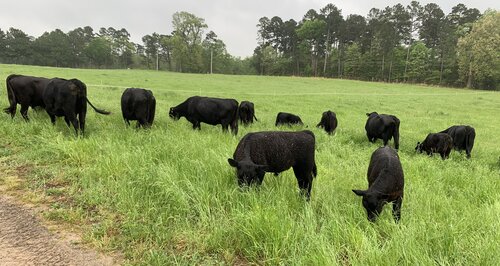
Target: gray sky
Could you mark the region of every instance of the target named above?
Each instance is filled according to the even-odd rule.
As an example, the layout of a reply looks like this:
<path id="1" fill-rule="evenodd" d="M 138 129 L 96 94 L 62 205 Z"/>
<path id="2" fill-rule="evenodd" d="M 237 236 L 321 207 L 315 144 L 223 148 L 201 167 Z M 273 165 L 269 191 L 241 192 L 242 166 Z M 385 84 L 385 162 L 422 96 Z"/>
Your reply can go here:
<path id="1" fill-rule="evenodd" d="M 266 16 L 270 18 L 276 15 L 285 20 L 291 19 L 300 20 L 309 9 L 314 9 L 318 11 L 328 3 L 332 3 L 342 10 L 344 18 L 351 13 L 366 16 L 371 7 L 382 8 L 400 3 L 406 6 L 412 0 L 356 0 L 352 1 L 302 0 L 212 0 L 208 1 L 200 0 L 138 0 L 132 1 L 120 0 L 2 0 L 0 6 L 0 28 L 4 31 L 11 27 L 20 29 L 32 36 L 38 37 L 45 32 L 58 28 L 66 32 L 78 27 L 91 26 L 95 32 L 101 27 L 126 28 L 131 35 L 131 40 L 140 44 L 142 36 L 156 32 L 169 35 L 172 31 L 172 14 L 178 11 L 186 11 L 205 19 L 206 24 L 226 43 L 228 52 L 233 55 L 243 57 L 252 55 L 253 51 L 257 44 L 257 25 L 259 18 Z M 474 7 L 483 12 L 489 7 L 500 11 L 500 1 L 491 0 L 486 1 L 464 0 L 460 1 L 442 0 L 434 1 L 418 1 L 423 5 L 433 2 L 439 5 L 447 15 L 457 3 L 463 3 L 469 8 Z"/>

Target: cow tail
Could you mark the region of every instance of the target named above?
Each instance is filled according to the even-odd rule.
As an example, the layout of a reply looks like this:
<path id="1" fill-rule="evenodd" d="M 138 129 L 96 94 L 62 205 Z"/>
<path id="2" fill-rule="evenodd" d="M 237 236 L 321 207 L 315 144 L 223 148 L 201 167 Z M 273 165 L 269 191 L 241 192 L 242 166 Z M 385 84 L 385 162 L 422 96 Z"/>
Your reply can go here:
<path id="1" fill-rule="evenodd" d="M 8 101 L 9 99 L 10 106 L 6 108 L 4 108 L 4 112 L 11 115 L 12 119 L 14 117 L 16 108 L 17 102 L 14 91 L 13 90 L 11 82 L 11 79 L 15 77 L 16 76 L 12 75 L 6 78 L 6 86 L 8 97 Z"/>
<path id="2" fill-rule="evenodd" d="M 467 156 L 469 159 L 471 155 L 470 154 L 474 144 L 475 134 L 475 130 L 472 128 L 470 128 L 469 132 L 466 132 L 466 150 Z"/>
<path id="3" fill-rule="evenodd" d="M 148 119 L 147 117 L 148 126 L 152 126 L 155 116 L 156 102 L 156 98 L 155 100 L 154 96 L 152 96 L 148 98 Z"/>
<path id="4" fill-rule="evenodd" d="M 255 114 L 253 114 L 253 118 L 257 121 L 258 121 L 257 116 L 256 118 Z"/>
<path id="5" fill-rule="evenodd" d="M 396 120 L 395 126 L 393 134 L 395 146 L 395 149 L 398 150 L 399 148 L 399 134 L 400 120 L 396 118 L 395 120 Z"/>
<path id="6" fill-rule="evenodd" d="M 236 103 L 236 110 L 233 114 L 233 115 L 230 127 L 231 127 L 231 132 L 232 130 L 233 135 L 237 135 L 238 131 L 238 126 L 239 112 L 238 103 Z"/>
<path id="7" fill-rule="evenodd" d="M 97 113 L 107 115 L 111 114 L 111 112 L 103 110 L 97 108 L 91 103 L 87 97 L 85 97 L 87 102 Z"/>

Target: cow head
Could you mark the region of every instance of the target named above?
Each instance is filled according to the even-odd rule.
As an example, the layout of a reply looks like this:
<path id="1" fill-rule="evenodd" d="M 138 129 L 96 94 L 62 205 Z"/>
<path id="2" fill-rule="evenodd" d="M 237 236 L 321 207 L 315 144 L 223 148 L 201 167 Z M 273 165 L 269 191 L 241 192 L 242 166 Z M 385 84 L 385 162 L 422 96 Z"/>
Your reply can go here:
<path id="1" fill-rule="evenodd" d="M 228 161 L 231 166 L 236 168 L 237 172 L 238 184 L 241 186 L 246 185 L 250 185 L 254 183 L 261 184 L 263 180 L 266 171 L 268 167 L 264 165 L 259 165 L 254 163 L 250 161 L 244 161 L 238 162 L 233 159 L 229 158 Z"/>
<path id="2" fill-rule="evenodd" d="M 417 144 L 415 148 L 415 151 L 418 152 L 422 153 L 423 152 L 422 147 L 423 149 L 423 144 L 419 142 L 417 142 Z"/>
<path id="3" fill-rule="evenodd" d="M 374 116 L 379 114 L 376 112 L 370 112 L 372 113 L 367 113 L 365 114 L 369 117 Z"/>
<path id="4" fill-rule="evenodd" d="M 379 214 L 381 213 L 383 207 L 387 202 L 389 195 L 378 192 L 376 192 L 365 190 L 351 190 L 357 195 L 363 197 L 362 202 L 363 206 L 367 213 L 367 217 L 369 221 L 374 222 Z"/>
<path id="5" fill-rule="evenodd" d="M 175 107 L 171 107 L 169 113 L 169 115 L 172 119 L 177 120 L 181 117 L 180 116 L 179 112 L 176 111 Z"/>

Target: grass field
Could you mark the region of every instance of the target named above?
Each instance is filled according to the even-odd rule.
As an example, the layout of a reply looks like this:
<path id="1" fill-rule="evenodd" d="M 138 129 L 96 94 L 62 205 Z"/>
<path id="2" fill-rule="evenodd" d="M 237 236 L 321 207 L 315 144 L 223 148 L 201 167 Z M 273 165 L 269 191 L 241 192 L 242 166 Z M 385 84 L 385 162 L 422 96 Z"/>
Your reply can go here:
<path id="1" fill-rule="evenodd" d="M 83 226 L 88 241 L 105 250 L 122 250 L 130 264 L 188 264 L 377 265 L 499 265 L 500 259 L 500 93 L 315 78 L 201 75 L 132 70 L 86 70 L 7 65 L 0 65 L 0 81 L 12 73 L 49 77 L 78 78 L 87 84 L 89 98 L 97 107 L 112 111 L 110 116 L 99 115 L 88 109 L 86 137 L 77 139 L 61 118 L 53 128 L 46 113 L 29 111 L 31 122 L 26 124 L 18 113 L 13 121 L 7 114 L 0 114 L 0 156 L 7 158 L 11 167 L 28 165 L 34 169 L 27 180 L 31 188 L 49 195 L 59 195 L 65 200 L 53 205 L 50 217 Z M 316 157 L 318 176 L 314 181 L 310 203 L 299 196 L 296 180 L 291 170 L 276 176 L 267 174 L 260 189 L 240 190 L 237 185 L 234 169 L 227 163 L 240 139 L 248 132 L 276 129 L 273 121 L 278 111 L 297 113 L 316 136 Z M 375 223 L 369 223 L 359 198 L 350 189 L 367 189 L 366 173 L 371 153 L 383 143 L 370 144 L 365 135 L 366 113 L 372 111 L 397 115 L 401 121 L 401 146 L 399 152 L 406 180 L 401 222 L 397 224 L 392 220 L 390 204 Z M 202 124 L 202 131 L 194 131 L 186 120 L 173 121 L 168 116 L 168 109 L 193 95 L 201 95 L 254 101 L 259 122 L 249 127 L 241 126 L 237 137 L 222 133 L 220 128 Z M 471 160 L 454 150 L 448 160 L 416 154 L 414 150 L 417 141 L 422 141 L 428 133 L 442 130 L 454 124 L 468 124 L 476 128 L 476 138 Z M 152 89 L 157 100 L 155 123 L 150 131 L 126 127 L 121 117 L 120 98 L 125 87 L 143 87 Z M 324 111 L 330 109 L 338 114 L 339 126 L 334 137 L 314 127 Z M 0 85 L 0 108 L 8 106 L 4 81 Z"/>

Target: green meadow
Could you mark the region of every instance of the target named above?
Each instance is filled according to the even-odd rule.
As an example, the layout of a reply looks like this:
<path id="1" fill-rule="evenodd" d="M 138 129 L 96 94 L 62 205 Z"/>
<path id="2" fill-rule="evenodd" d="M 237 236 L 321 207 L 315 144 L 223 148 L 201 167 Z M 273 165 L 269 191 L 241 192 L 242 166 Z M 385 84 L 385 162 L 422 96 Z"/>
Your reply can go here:
<path id="1" fill-rule="evenodd" d="M 59 197 L 61 201 L 53 204 L 47 218 L 81 226 L 85 230 L 84 237 L 89 244 L 102 250 L 124 252 L 126 263 L 154 265 L 211 265 L 215 264 L 320 265 L 499 265 L 500 259 L 500 93 L 399 84 L 376 83 L 336 79 L 188 74 L 135 70 L 88 70 L 9 65 L 0 65 L 0 108 L 8 106 L 4 79 L 11 73 L 48 77 L 78 78 L 88 85 L 88 99 L 96 106 L 113 112 L 107 117 L 88 109 L 85 138 L 77 138 L 60 117 L 54 127 L 45 111 L 29 111 L 31 122 L 25 123 L 18 112 L 13 120 L 5 113 L 0 114 L 0 155 L 12 169 L 30 167 L 27 182 L 33 191 Z M 239 189 L 234 169 L 227 163 L 240 139 L 248 132 L 271 130 L 301 130 L 307 128 L 315 133 L 318 175 L 313 184 L 310 203 L 300 196 L 292 169 L 277 176 L 268 173 L 259 188 Z M 365 134 L 366 113 L 372 111 L 396 115 L 401 121 L 400 156 L 405 176 L 405 193 L 400 224 L 394 223 L 389 204 L 375 223 L 368 222 L 361 200 L 350 189 L 367 189 L 366 174 L 371 154 L 383 142 L 369 143 Z M 194 131 L 185 117 L 176 122 L 168 117 L 169 108 L 194 95 L 254 101 L 258 122 L 246 127 L 240 125 L 237 137 L 221 131 L 221 127 L 202 124 L 202 131 Z M 453 151 L 448 160 L 415 153 L 416 142 L 424 140 L 428 133 L 440 131 L 457 124 L 468 124 L 476 129 L 476 138 L 471 160 L 467 160 L 464 153 Z M 126 87 L 151 88 L 157 100 L 156 115 L 153 128 L 139 131 L 133 126 L 127 128 L 121 116 L 120 97 Z M 336 111 L 339 124 L 336 135 L 330 136 L 316 127 L 324 110 Z M 278 128 L 274 126 L 275 115 L 281 111 L 299 114 L 304 122 L 304 127 Z"/>

